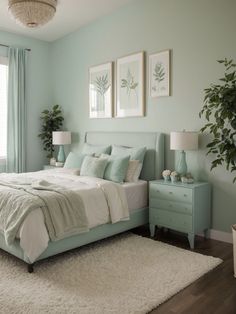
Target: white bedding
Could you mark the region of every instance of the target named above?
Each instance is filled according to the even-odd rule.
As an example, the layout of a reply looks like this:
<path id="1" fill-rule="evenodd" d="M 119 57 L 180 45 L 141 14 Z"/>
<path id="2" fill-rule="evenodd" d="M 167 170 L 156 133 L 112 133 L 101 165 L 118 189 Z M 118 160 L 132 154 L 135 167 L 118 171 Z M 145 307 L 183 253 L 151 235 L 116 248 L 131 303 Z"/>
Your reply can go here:
<path id="1" fill-rule="evenodd" d="M 40 208 L 31 212 L 26 218 L 22 224 L 17 235 L 20 240 L 20 245 L 24 251 L 30 262 L 34 262 L 48 246 L 49 236 L 44 221 L 44 217 Z M 147 181 L 140 181 L 136 183 L 126 183 L 123 185 L 127 200 L 129 209 L 131 210 L 144 207 L 147 205 Z M 102 203 L 98 202 L 88 194 L 86 201 L 86 212 L 90 229 L 102 224 L 110 223 L 111 219 L 110 214 L 106 206 Z M 61 184 L 65 184 L 67 188 L 75 189 L 76 180 L 80 181 L 80 177 L 71 174 L 67 174 L 60 170 L 48 170 L 37 172 L 37 176 L 44 178 L 48 175 L 53 182 L 54 175 L 57 181 L 60 176 Z M 96 184 L 100 181 L 103 182 L 104 180 L 96 178 L 88 178 L 85 180 L 91 181 L 91 184 Z M 31 176 L 31 172 L 25 175 L 26 179 Z"/>
<path id="2" fill-rule="evenodd" d="M 147 207 L 148 193 L 148 182 L 146 181 L 140 180 L 137 182 L 127 182 L 122 185 L 124 188 L 127 199 L 129 210 L 130 211 L 141 208 Z"/>

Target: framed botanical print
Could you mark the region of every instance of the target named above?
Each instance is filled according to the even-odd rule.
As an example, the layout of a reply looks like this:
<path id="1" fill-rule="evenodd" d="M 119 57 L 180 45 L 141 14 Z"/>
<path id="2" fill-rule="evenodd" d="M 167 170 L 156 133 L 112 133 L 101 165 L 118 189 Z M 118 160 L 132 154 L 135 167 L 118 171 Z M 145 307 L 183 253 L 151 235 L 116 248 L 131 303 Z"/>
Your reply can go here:
<path id="1" fill-rule="evenodd" d="M 117 80 L 116 82 L 117 86 L 116 90 L 117 94 L 116 101 L 116 117 L 123 117 L 144 116 L 144 93 L 145 89 L 144 76 L 144 52 L 140 52 L 135 54 L 120 58 L 117 61 Z"/>
<path id="2" fill-rule="evenodd" d="M 165 50 L 149 56 L 149 93 L 152 98 L 163 96 L 170 96 L 170 50 Z"/>
<path id="3" fill-rule="evenodd" d="M 113 66 L 112 61 L 108 63 L 92 67 L 89 70 L 89 118 L 108 118 L 112 117 L 113 99 Z"/>

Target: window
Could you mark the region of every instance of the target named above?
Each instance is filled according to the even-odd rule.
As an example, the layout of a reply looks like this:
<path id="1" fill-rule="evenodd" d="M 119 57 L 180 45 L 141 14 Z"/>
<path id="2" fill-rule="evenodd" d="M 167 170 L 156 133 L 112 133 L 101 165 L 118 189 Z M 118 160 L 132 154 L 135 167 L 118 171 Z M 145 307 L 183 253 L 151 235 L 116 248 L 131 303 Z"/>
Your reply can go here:
<path id="1" fill-rule="evenodd" d="M 0 161 L 6 159 L 7 151 L 7 84 L 8 78 L 7 80 L 8 74 L 8 69 L 7 58 L 0 57 Z"/>

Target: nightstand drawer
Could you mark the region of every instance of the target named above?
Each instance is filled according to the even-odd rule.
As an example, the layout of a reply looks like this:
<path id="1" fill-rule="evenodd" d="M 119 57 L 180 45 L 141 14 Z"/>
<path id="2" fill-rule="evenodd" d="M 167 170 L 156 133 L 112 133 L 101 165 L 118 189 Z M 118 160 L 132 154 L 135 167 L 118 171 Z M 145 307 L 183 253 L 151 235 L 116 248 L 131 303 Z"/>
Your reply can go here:
<path id="1" fill-rule="evenodd" d="M 183 187 L 179 187 L 168 185 L 154 184 L 150 184 L 150 197 L 167 200 L 173 201 L 184 202 L 192 203 L 192 189 L 185 188 Z"/>
<path id="2" fill-rule="evenodd" d="M 150 221 L 155 224 L 173 229 L 178 231 L 187 232 L 192 232 L 192 216 L 188 215 L 180 214 L 172 212 L 156 209 L 150 208 Z"/>
<path id="3" fill-rule="evenodd" d="M 192 210 L 193 212 L 192 205 L 193 204 L 188 203 L 176 202 L 165 200 L 153 198 L 151 198 L 150 201 L 150 207 L 154 208 L 167 210 L 185 214 L 189 214 L 192 215 Z"/>

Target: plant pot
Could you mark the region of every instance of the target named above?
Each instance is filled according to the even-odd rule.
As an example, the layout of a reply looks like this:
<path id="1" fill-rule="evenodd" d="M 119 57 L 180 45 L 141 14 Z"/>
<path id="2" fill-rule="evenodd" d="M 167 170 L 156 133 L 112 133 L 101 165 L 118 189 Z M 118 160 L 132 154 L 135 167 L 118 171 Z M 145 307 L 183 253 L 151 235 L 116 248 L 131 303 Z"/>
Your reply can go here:
<path id="1" fill-rule="evenodd" d="M 236 279 L 236 225 L 234 225 L 232 226 L 233 240 L 233 245 L 234 261 L 234 276 Z"/>
<path id="2" fill-rule="evenodd" d="M 52 159 L 51 157 L 49 162 L 51 166 L 55 166 L 56 164 L 56 160 L 53 156 Z"/>

